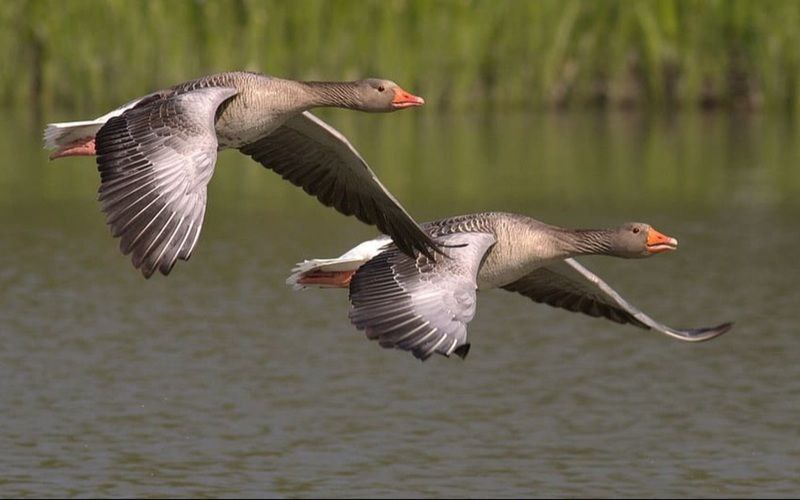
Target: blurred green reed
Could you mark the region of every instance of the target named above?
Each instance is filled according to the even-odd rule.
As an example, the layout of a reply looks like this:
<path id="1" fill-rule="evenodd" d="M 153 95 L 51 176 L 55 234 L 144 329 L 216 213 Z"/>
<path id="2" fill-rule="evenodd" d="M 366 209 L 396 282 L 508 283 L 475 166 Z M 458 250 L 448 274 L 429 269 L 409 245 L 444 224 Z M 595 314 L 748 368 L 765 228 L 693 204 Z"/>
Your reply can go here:
<path id="1" fill-rule="evenodd" d="M 6 0 L 0 3 L 0 104 L 27 107 L 37 111 L 59 109 L 99 113 L 147 91 L 212 72 L 241 68 L 300 79 L 353 79 L 366 76 L 385 76 L 426 97 L 438 109 L 584 107 L 588 106 L 707 107 L 720 106 L 800 110 L 800 2 L 793 0 L 342 0 Z"/>

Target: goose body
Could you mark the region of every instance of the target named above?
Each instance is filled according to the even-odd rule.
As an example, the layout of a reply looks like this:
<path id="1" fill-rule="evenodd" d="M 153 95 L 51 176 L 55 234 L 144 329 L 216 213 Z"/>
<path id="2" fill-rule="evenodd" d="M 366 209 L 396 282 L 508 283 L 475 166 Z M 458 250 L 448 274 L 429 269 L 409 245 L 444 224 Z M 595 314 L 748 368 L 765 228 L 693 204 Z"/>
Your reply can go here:
<path id="1" fill-rule="evenodd" d="M 606 283 L 572 258 L 582 255 L 607 255 L 628 258 L 640 258 L 675 249 L 678 242 L 643 223 L 628 223 L 618 228 L 602 230 L 568 230 L 517 214 L 490 212 L 444 219 L 422 225 L 442 247 L 445 255 L 407 257 L 386 238 L 365 242 L 338 259 L 315 260 L 300 262 L 286 282 L 296 288 L 313 286 L 350 287 L 350 319 L 354 325 L 383 346 L 411 351 L 415 357 L 425 360 L 434 353 L 465 356 L 469 349 L 466 326 L 474 318 L 478 290 L 500 288 L 522 294 L 540 303 L 657 331 L 685 341 L 709 340 L 731 329 L 730 322 L 711 328 L 675 329 L 659 323 L 633 306 Z"/>
<path id="2" fill-rule="evenodd" d="M 432 256 L 436 245 L 380 182 L 364 160 L 344 136 L 308 111 L 316 107 L 338 107 L 369 112 L 387 112 L 423 104 L 424 100 L 409 93 L 389 80 L 370 79 L 351 82 L 302 82 L 246 72 L 230 72 L 203 77 L 140 97 L 94 120 L 49 124 L 44 133 L 45 147 L 57 150 L 50 158 L 96 155 L 101 181 L 99 198 L 114 236 L 121 238 L 120 248 L 124 254 L 132 254 L 132 262 L 147 278 L 157 269 L 168 275 L 177 259 L 188 259 L 200 234 L 205 210 L 207 185 L 213 173 L 218 149 L 236 148 L 336 210 L 374 225 L 393 238 L 396 245 L 411 256 L 418 252 Z"/>

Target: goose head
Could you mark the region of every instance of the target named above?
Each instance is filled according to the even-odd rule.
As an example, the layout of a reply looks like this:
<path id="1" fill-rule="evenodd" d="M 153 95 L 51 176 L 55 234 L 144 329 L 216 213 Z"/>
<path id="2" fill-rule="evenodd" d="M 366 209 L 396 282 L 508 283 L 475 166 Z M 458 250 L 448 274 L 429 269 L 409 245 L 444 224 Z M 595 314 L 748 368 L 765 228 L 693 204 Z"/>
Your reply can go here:
<path id="1" fill-rule="evenodd" d="M 667 236 L 645 223 L 630 222 L 624 224 L 613 231 L 610 239 L 612 250 L 612 254 L 622 257 L 631 258 L 636 258 L 647 257 L 659 253 L 675 250 L 678 244 L 677 239 Z"/>
<path id="2" fill-rule="evenodd" d="M 403 89 L 393 81 L 382 79 L 370 78 L 355 82 L 358 90 L 359 102 L 357 109 L 368 112 L 389 112 L 411 107 L 424 105 L 424 98 L 414 95 Z"/>

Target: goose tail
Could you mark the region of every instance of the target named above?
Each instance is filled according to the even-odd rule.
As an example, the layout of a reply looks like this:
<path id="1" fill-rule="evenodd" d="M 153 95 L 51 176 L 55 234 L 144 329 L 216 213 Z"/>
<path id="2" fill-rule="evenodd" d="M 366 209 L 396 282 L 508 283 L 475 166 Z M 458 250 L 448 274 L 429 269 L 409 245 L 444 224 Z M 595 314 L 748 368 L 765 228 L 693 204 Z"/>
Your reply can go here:
<path id="1" fill-rule="evenodd" d="M 45 149 L 62 149 L 73 145 L 76 141 L 89 140 L 94 138 L 96 134 L 105 123 L 105 121 L 92 120 L 88 121 L 79 121 L 55 123 L 51 123 L 47 125 L 43 133 L 44 145 Z"/>
<path id="2" fill-rule="evenodd" d="M 311 286 L 325 288 L 345 288 L 349 286 L 350 280 L 359 267 L 384 250 L 387 245 L 391 244 L 392 240 L 386 236 L 382 236 L 375 239 L 364 242 L 337 258 L 327 259 L 315 259 L 305 260 L 296 264 L 286 282 L 296 290 L 304 289 Z"/>
<path id="3" fill-rule="evenodd" d="M 43 133 L 44 145 L 45 149 L 58 149 L 51 157 L 51 159 L 63 156 L 75 155 L 76 153 L 64 155 L 60 153 L 68 149 L 91 143 L 92 151 L 94 146 L 94 138 L 98 131 L 112 118 L 120 115 L 140 102 L 144 98 L 137 98 L 102 116 L 91 120 L 51 123 L 47 125 Z"/>

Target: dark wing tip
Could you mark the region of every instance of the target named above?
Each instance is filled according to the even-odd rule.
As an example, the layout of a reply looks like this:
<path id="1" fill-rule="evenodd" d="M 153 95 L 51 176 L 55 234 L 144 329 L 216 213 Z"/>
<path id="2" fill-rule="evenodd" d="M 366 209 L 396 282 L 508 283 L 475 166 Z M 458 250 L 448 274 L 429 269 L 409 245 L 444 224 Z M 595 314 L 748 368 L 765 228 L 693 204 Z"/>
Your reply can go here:
<path id="1" fill-rule="evenodd" d="M 455 349 L 454 349 L 453 353 L 460 357 L 461 359 L 465 359 L 467 356 L 470 350 L 471 344 L 469 343 L 465 343 Z"/>
<path id="2" fill-rule="evenodd" d="M 443 245 L 435 240 L 425 231 L 412 221 L 413 227 L 406 235 L 400 228 L 389 227 L 383 224 L 376 224 L 383 233 L 388 235 L 392 238 L 395 245 L 401 252 L 415 260 L 418 253 L 431 260 L 435 260 L 436 253 L 447 256 L 443 251 Z"/>
<path id="3" fill-rule="evenodd" d="M 698 342 L 710 340 L 723 334 L 732 329 L 734 322 L 726 322 L 714 327 L 678 330 L 681 334 L 680 339 L 693 342 Z"/>
<path id="4" fill-rule="evenodd" d="M 415 259 L 419 253 L 431 261 L 436 260 L 436 254 L 440 255 L 449 260 L 450 256 L 445 249 L 452 248 L 461 248 L 469 245 L 465 243 L 453 245 L 444 244 L 434 239 L 425 233 L 429 237 L 426 239 L 421 239 L 409 242 L 398 242 L 399 238 L 395 237 L 387 231 L 383 232 L 392 237 L 396 247 L 402 252 L 408 256 Z"/>

